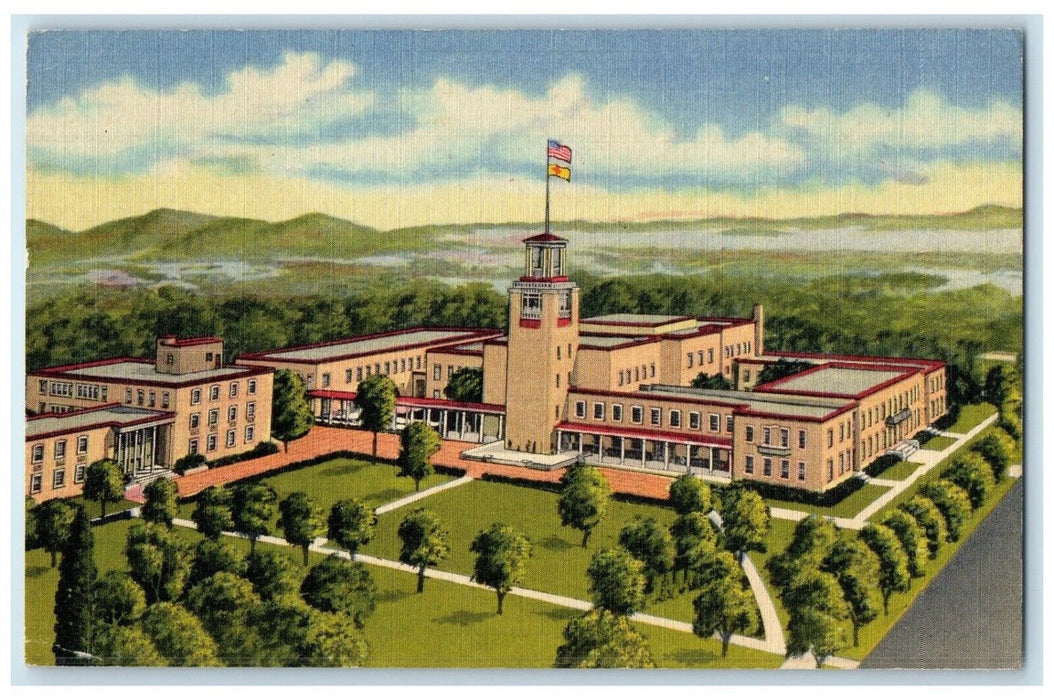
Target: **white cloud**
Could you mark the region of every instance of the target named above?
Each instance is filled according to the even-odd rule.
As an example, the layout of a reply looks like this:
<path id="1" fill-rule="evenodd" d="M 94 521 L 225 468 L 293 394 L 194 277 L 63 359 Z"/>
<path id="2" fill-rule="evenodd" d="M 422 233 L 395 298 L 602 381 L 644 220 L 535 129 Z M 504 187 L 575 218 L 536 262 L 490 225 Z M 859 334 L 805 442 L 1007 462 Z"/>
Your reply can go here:
<path id="1" fill-rule="evenodd" d="M 839 114 L 823 107 L 811 110 L 798 106 L 788 106 L 782 110 L 781 121 L 784 126 L 804 132 L 820 142 L 830 144 L 830 148 L 844 151 L 847 155 L 885 146 L 910 149 L 940 148 L 976 143 L 987 143 L 1004 139 L 1020 143 L 1023 131 L 1022 111 L 1004 101 L 994 101 L 983 107 L 967 108 L 950 104 L 942 96 L 920 89 L 911 93 L 902 108 L 888 109 L 872 103 L 861 104 Z"/>

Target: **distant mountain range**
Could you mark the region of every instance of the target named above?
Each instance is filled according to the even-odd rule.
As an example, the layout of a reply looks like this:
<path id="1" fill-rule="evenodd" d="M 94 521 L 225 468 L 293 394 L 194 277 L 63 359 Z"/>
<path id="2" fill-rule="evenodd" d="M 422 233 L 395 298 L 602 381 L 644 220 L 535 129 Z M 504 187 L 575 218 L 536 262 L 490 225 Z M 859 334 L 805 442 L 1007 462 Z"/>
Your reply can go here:
<path id="1" fill-rule="evenodd" d="M 384 232 L 324 214 L 310 213 L 285 221 L 271 222 L 255 219 L 214 216 L 179 210 L 159 209 L 143 215 L 115 220 L 79 232 L 69 231 L 33 218 L 25 221 L 31 264 L 59 264 L 94 258 L 116 258 L 156 262 L 219 259 L 263 260 L 267 259 L 355 257 L 423 249 L 437 245 L 438 233 L 469 230 L 471 226 L 423 226 Z M 730 233 L 775 232 L 781 230 L 856 227 L 866 230 L 916 230 L 921 229 L 986 230 L 1022 227 L 1022 209 L 987 205 L 963 213 L 927 216 L 878 216 L 856 214 L 794 219 L 722 218 L 688 221 L 655 221 L 636 223 L 560 222 L 559 228 L 651 232 L 695 228 L 718 228 Z M 534 228 L 538 223 L 511 223 L 487 227 Z"/>

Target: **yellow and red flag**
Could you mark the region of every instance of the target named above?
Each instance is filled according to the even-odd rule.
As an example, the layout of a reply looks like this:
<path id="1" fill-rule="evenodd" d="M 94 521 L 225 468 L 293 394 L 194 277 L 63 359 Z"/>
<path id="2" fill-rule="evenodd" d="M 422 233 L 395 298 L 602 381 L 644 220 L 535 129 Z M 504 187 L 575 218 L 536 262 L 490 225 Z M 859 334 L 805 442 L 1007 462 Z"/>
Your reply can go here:
<path id="1" fill-rule="evenodd" d="M 555 176 L 563 179 L 570 182 L 571 171 L 569 167 L 564 167 L 555 163 L 548 163 L 548 176 L 551 177 Z"/>

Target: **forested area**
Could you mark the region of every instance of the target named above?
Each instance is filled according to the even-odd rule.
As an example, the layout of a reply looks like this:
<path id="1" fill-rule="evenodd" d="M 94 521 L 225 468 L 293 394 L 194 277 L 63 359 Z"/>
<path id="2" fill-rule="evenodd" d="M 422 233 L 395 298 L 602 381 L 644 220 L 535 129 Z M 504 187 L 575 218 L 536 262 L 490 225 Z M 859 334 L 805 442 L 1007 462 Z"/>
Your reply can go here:
<path id="1" fill-rule="evenodd" d="M 766 305 L 766 349 L 942 358 L 960 369 L 957 396 L 969 400 L 983 378 L 973 371 L 973 357 L 990 350 L 1020 352 L 1022 345 L 1022 298 L 992 286 L 938 291 L 942 278 L 918 273 L 834 276 L 807 280 L 768 277 L 643 275 L 606 278 L 579 271 L 573 275 L 582 288 L 581 316 L 619 312 L 749 316 L 753 302 Z M 27 369 L 115 356 L 153 356 L 156 335 L 222 335 L 228 362 L 242 353 L 421 325 L 505 327 L 508 297 L 488 285 L 475 283 L 455 287 L 424 279 L 398 285 L 379 277 L 373 284 L 336 296 L 207 295 L 176 287 L 149 289 L 83 289 L 46 300 L 27 309 Z"/>

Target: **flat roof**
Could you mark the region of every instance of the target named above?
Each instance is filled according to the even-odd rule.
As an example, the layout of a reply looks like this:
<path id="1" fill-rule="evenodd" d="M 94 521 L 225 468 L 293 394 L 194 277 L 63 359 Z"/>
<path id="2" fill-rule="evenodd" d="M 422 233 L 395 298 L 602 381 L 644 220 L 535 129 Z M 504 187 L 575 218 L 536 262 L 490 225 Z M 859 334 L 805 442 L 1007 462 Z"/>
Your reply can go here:
<path id="1" fill-rule="evenodd" d="M 39 438 L 46 435 L 59 434 L 109 426 L 129 426 L 144 423 L 162 423 L 174 421 L 173 414 L 135 407 L 115 405 L 106 405 L 101 407 L 60 414 L 48 414 L 27 419 L 26 440 Z"/>
<path id="2" fill-rule="evenodd" d="M 244 359 L 269 359 L 283 361 L 316 362 L 371 354 L 405 348 L 441 343 L 451 343 L 461 340 L 481 339 L 496 331 L 473 329 L 425 328 L 416 328 L 317 344 L 302 346 L 287 349 L 245 354 Z"/>
<path id="3" fill-rule="evenodd" d="M 691 316 L 685 316 L 620 313 L 615 313 L 582 319 L 581 324 L 617 324 L 655 327 L 679 321 L 691 320 Z"/>
<path id="4" fill-rule="evenodd" d="M 889 382 L 903 375 L 906 372 L 884 369 L 852 368 L 837 366 L 824 366 L 814 370 L 792 375 L 784 379 L 771 382 L 767 385 L 782 390 L 855 396 L 862 394 L 878 386 Z"/>
<path id="5" fill-rule="evenodd" d="M 648 342 L 657 342 L 661 339 L 660 336 L 607 335 L 597 335 L 581 334 L 580 339 L 579 346 L 587 348 L 600 348 L 609 349 L 628 344 Z"/>
<path id="6" fill-rule="evenodd" d="M 49 368 L 65 375 L 104 380 L 124 380 L 163 385 L 175 385 L 220 379 L 242 374 L 259 369 L 257 368 L 230 366 L 193 373 L 171 374 L 157 372 L 153 361 L 128 359 L 119 359 L 113 361 L 89 364 L 89 366 L 77 366 L 66 369 L 62 368 Z"/>
<path id="7" fill-rule="evenodd" d="M 697 399 L 713 398 L 724 402 L 738 404 L 758 413 L 776 413 L 793 417 L 823 418 L 834 412 L 851 405 L 853 401 L 849 399 L 817 397 L 800 397 L 760 392 L 710 389 L 701 389 L 672 385 L 645 385 L 640 388 L 641 393 L 676 396 Z"/>

